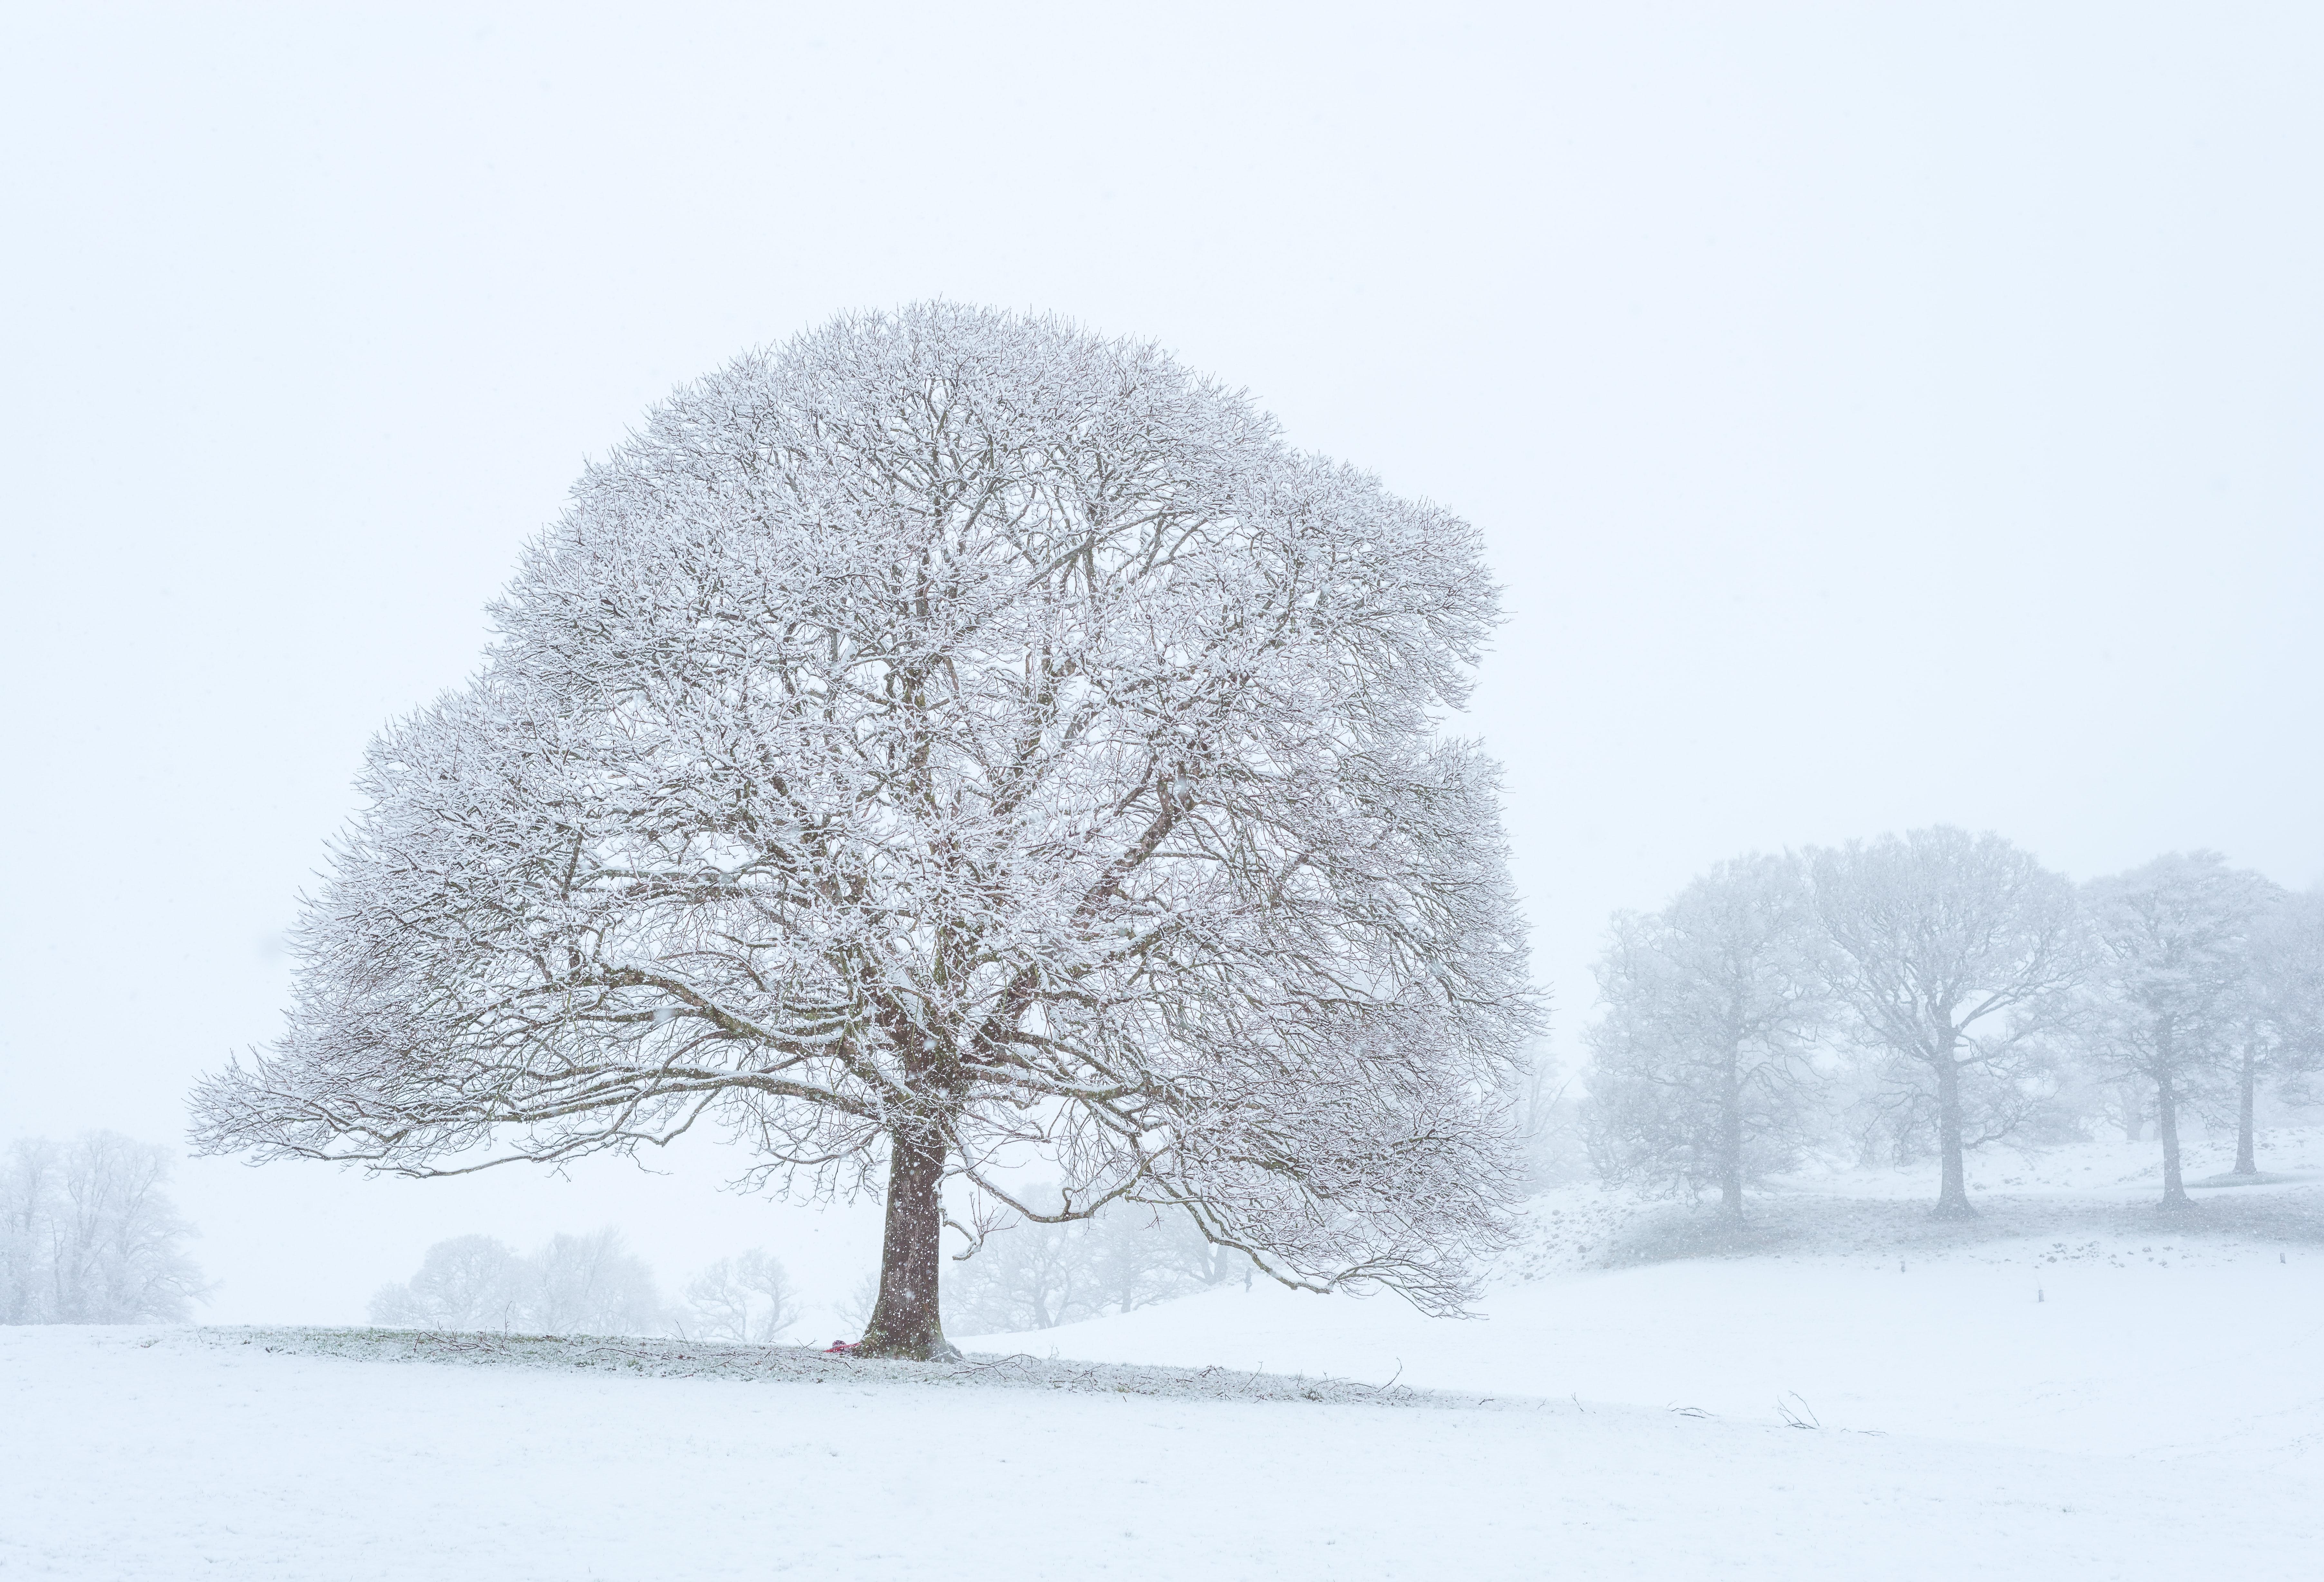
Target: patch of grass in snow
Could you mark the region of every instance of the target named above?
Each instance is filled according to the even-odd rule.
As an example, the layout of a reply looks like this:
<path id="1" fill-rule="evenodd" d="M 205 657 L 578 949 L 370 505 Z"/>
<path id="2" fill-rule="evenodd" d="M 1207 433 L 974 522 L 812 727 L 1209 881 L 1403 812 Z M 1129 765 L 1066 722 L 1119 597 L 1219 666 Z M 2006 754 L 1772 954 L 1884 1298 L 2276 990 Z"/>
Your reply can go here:
<path id="1" fill-rule="evenodd" d="M 1335 1377 L 1252 1373 L 1217 1367 L 1194 1368 L 1093 1363 L 1032 1356 L 970 1354 L 960 1362 L 923 1364 L 889 1359 L 856 1358 L 803 1346 L 713 1344 L 653 1337 L 570 1337 L 361 1328 L 236 1327 L 196 1330 L 199 1341 L 213 1346 L 256 1346 L 266 1352 L 363 1362 L 515 1367 L 647 1377 L 964 1388 L 996 1387 L 1214 1402 L 1308 1402 L 1469 1410 L 1495 1403 L 1495 1398 L 1416 1390 L 1388 1381 L 1377 1385 Z"/>

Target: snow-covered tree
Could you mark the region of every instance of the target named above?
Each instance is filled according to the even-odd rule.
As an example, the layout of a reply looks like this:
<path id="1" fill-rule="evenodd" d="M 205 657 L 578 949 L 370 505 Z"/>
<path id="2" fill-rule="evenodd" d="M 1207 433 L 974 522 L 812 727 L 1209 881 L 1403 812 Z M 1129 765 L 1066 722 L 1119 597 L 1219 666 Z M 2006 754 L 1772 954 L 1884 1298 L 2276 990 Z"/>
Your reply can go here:
<path id="1" fill-rule="evenodd" d="M 2136 1143 L 2144 1139 L 2145 1127 L 2154 1120 L 2155 1104 L 2152 1085 L 2117 1079 L 2098 1084 L 2094 1107 L 2108 1124 L 2120 1130 L 2126 1142 Z"/>
<path id="2" fill-rule="evenodd" d="M 374 1324 L 446 1330 L 530 1328 L 530 1313 L 525 1310 L 527 1280 L 521 1257 L 512 1247 L 489 1235 L 473 1235 L 441 1241 L 428 1248 L 420 1269 L 410 1281 L 384 1286 L 371 1298 L 368 1313 Z"/>
<path id="3" fill-rule="evenodd" d="M 1578 1081 L 1565 1074 L 1545 1037 L 1529 1040 L 1505 1096 L 1517 1139 L 1526 1189 L 1531 1192 L 1586 1179 L 1592 1173 L 1586 1098 Z"/>
<path id="4" fill-rule="evenodd" d="M 2221 1112 L 2235 1088 L 2238 1048 L 2249 1049 L 2261 998 L 2253 960 L 2255 931 L 2282 894 L 2260 874 L 2231 868 L 2217 852 L 2166 855 L 2130 872 L 2090 882 L 2084 895 L 2098 948 L 2089 998 L 2088 1050 L 2096 1067 L 2110 1077 L 2144 1082 L 2153 1090 L 2163 1161 L 2163 1206 L 2188 1206 L 2181 1170 L 2180 1117 L 2190 1105 Z"/>
<path id="5" fill-rule="evenodd" d="M 1251 1263 L 1231 1248 L 1208 1240 L 1193 1222 L 1162 1216 L 1149 1220 L 1139 1215 L 1135 1225 L 1141 1257 L 1148 1259 L 1160 1272 L 1156 1283 L 1168 1286 L 1167 1295 L 1186 1294 L 1215 1286 L 1240 1272 L 1248 1288 Z M 1135 1214 L 1135 1207 L 1120 1212 Z"/>
<path id="6" fill-rule="evenodd" d="M 2271 1083 L 2283 1095 L 2299 1100 L 2311 1096 L 2309 1084 L 2324 1067 L 2324 893 L 2285 893 L 2255 924 L 2250 948 L 2250 974 L 2236 1034 L 2237 1145 L 2236 1174 L 2257 1175 L 2255 1102 L 2262 1083 Z"/>
<path id="7" fill-rule="evenodd" d="M 446 1330 L 503 1329 L 550 1334 L 642 1334 L 660 1332 L 665 1321 L 650 1268 L 627 1250 L 619 1232 L 609 1227 L 584 1235 L 558 1234 L 528 1257 L 493 1237 L 473 1234 L 430 1245 L 411 1281 L 383 1287 L 370 1299 L 369 1314 L 374 1324 Z"/>
<path id="8" fill-rule="evenodd" d="M 642 1334 L 661 1332 L 666 1320 L 652 1272 L 642 1258 L 628 1251 L 620 1232 L 607 1227 L 583 1235 L 558 1234 L 525 1264 L 524 1298 L 530 1328 L 549 1334 Z"/>
<path id="9" fill-rule="evenodd" d="M 0 1160 L 0 1324 L 25 1324 L 43 1321 L 48 1311 L 50 1226 L 58 1152 L 54 1144 L 42 1138 L 14 1140 Z"/>
<path id="10" fill-rule="evenodd" d="M 365 801 L 296 932 L 297 994 L 282 1041 L 204 1081 L 194 1097 L 199 1146 L 425 1175 L 659 1145 L 707 1121 L 754 1154 L 753 1183 L 819 1194 L 886 1185 L 882 1291 L 864 1340 L 874 1355 L 944 1355 L 936 1269 L 948 1178 L 977 1214 L 1076 1219 L 1118 1199 L 1172 1207 L 1285 1282 L 1315 1290 L 1387 1284 L 1439 1309 L 1466 1295 L 1471 1251 L 1497 1237 L 1513 1168 L 1498 1087 L 1535 1018 L 1489 761 L 1437 729 L 1497 616 L 1474 530 L 1351 468 L 1287 449 L 1265 414 L 1142 342 L 1102 339 L 1055 320 L 937 304 L 841 320 L 680 389 L 581 482 L 494 609 L 500 639 L 475 680 L 382 735 L 360 782 Z M 1038 1215 L 998 1166 L 1036 1154 L 1061 1171 L 1063 1198 Z"/>
<path id="11" fill-rule="evenodd" d="M 687 1287 L 687 1332 L 703 1338 L 761 1344 L 773 1342 L 799 1320 L 802 1305 L 780 1261 L 754 1247 L 735 1258 L 718 1260 L 696 1275 Z"/>
<path id="12" fill-rule="evenodd" d="M 1755 856 L 1721 864 L 1687 886 L 1656 914 L 1617 913 L 1596 971 L 1602 1012 L 1582 1036 L 1590 1051 L 1588 1129 L 1593 1157 L 1607 1178 L 1717 1189 L 1728 1214 L 1741 1215 L 1746 1181 L 1789 1164 L 1812 1128 L 1819 1096 L 1812 1056 L 1826 1016 L 1821 933 L 1799 864 L 1787 857 Z"/>
<path id="13" fill-rule="evenodd" d="M 182 1244 L 194 1232 L 177 1214 L 165 1189 L 171 1165 L 168 1150 L 99 1130 L 62 1146 L 42 1139 L 18 1139 L 0 1160 L 0 1323 L 101 1324 L 182 1320 L 207 1288 Z"/>
<path id="14" fill-rule="evenodd" d="M 974 1255 L 947 1268 L 946 1300 L 968 1333 L 1004 1333 L 1053 1328 L 1104 1311 L 1098 1274 L 1091 1257 L 1091 1220 L 1065 1220 L 1055 1214 L 1059 1199 L 1054 1192 L 1027 1192 L 1023 1194 L 1044 1216 L 989 1228 Z"/>
<path id="15" fill-rule="evenodd" d="M 1124 1313 L 1214 1286 L 1231 1272 L 1222 1249 L 1207 1240 L 1188 1218 L 1145 1205 L 1118 1201 L 1084 1221 L 1034 1220 L 991 1227 L 976 1254 L 948 1268 L 946 1306 L 973 1334 L 1046 1328 L 1110 1312 Z M 1045 1207 L 1055 1207 L 1048 1193 L 1033 1197 Z"/>
<path id="16" fill-rule="evenodd" d="M 1092 1300 L 1102 1310 L 1124 1313 L 1185 1294 L 1224 1276 L 1217 1259 L 1204 1256 L 1213 1251 L 1180 1217 L 1163 1217 L 1161 1211 L 1138 1204 L 1116 1204 L 1089 1221 L 1083 1245 Z"/>
<path id="17" fill-rule="evenodd" d="M 2035 1111 L 2044 1039 L 2068 1024 L 2087 955 L 2072 886 L 1999 837 L 1941 826 L 1812 853 L 1810 867 L 1815 908 L 1834 948 L 1830 983 L 1858 1040 L 1885 1057 L 1888 1087 L 1908 1112 L 1924 1108 L 1934 1132 L 1942 1180 L 1935 1213 L 1941 1217 L 1969 1217 L 1963 1152 L 2008 1134 Z"/>

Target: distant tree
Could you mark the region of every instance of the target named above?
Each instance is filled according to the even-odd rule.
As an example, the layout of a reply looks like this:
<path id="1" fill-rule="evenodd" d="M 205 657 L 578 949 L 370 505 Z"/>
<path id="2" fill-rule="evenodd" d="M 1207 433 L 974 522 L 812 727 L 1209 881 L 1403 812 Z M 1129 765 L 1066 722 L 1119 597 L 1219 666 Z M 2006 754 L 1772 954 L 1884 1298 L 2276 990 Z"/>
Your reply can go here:
<path id="1" fill-rule="evenodd" d="M 1195 1226 L 1165 1218 L 1150 1233 L 1155 1254 L 1163 1269 L 1174 1279 L 1180 1293 L 1209 1289 L 1240 1272 L 1247 1287 L 1253 1265 L 1249 1258 L 1235 1249 L 1209 1241 Z"/>
<path id="2" fill-rule="evenodd" d="M 835 1310 L 845 1336 L 859 1337 L 863 1333 L 876 1307 L 881 1283 L 881 1271 L 875 1267 L 862 1275 L 844 1298 L 835 1304 Z"/>
<path id="3" fill-rule="evenodd" d="M 1181 1217 L 1136 1204 L 1117 1204 L 1083 1222 L 1023 1221 L 991 1227 L 972 1254 L 951 1267 L 946 1300 L 972 1333 L 1047 1328 L 1110 1312 L 1125 1313 L 1216 1285 L 1250 1260 L 1205 1238 Z"/>
<path id="4" fill-rule="evenodd" d="M 1508 1101 L 1516 1131 L 1526 1189 L 1534 1191 L 1586 1178 L 1591 1171 L 1585 1103 L 1578 1083 L 1562 1074 L 1545 1038 L 1529 1041 L 1508 1089 Z"/>
<path id="5" fill-rule="evenodd" d="M 651 1271 L 642 1259 L 628 1251 L 620 1233 L 609 1227 L 582 1235 L 557 1235 L 529 1263 L 531 1327 L 550 1334 L 641 1334 L 660 1332 L 667 1324 Z"/>
<path id="6" fill-rule="evenodd" d="M 365 803 L 297 932 L 298 986 L 284 1040 L 201 1083 L 194 1100 L 198 1146 L 428 1175 L 664 1144 L 708 1118 L 756 1154 L 755 1184 L 815 1192 L 862 1190 L 887 1174 L 882 1291 L 864 1338 L 872 1355 L 945 1355 L 936 1291 L 945 1185 L 1025 1218 L 1080 1219 L 1119 1199 L 1169 1208 L 1302 1289 L 1395 1287 L 1432 1309 L 1465 1299 L 1476 1251 L 1498 1244 L 1517 1169 L 1498 1092 L 1537 1013 L 1507 868 L 1494 766 L 1440 728 L 1498 615 L 1476 531 L 1349 467 L 1290 450 L 1244 396 L 1186 372 L 1149 344 L 1097 338 L 1055 320 L 941 304 L 844 319 L 683 388 L 578 483 L 565 518 L 532 545 L 495 615 L 501 638 L 475 681 L 383 735 L 361 779 Z M 1064 1172 L 1062 1198 L 1038 1212 L 986 1161 L 1044 1155 Z"/>
<path id="7" fill-rule="evenodd" d="M 2134 1081 L 2114 1080 L 2099 1085 L 2098 1102 L 2099 1112 L 2108 1124 L 2119 1129 L 2126 1142 L 2135 1143 L 2144 1140 L 2145 1127 L 2154 1120 L 2155 1104 L 2152 1086 Z"/>
<path id="8" fill-rule="evenodd" d="M 0 1323 L 17 1325 L 45 1321 L 50 1307 L 51 1224 L 58 1149 L 43 1138 L 14 1140 L 0 1158 Z"/>
<path id="9" fill-rule="evenodd" d="M 1080 1242 L 1093 1304 L 1122 1314 L 1187 1293 L 1197 1283 L 1185 1255 L 1194 1250 L 1171 1244 L 1185 1240 L 1209 1248 L 1199 1237 L 1185 1237 L 1181 1216 L 1164 1219 L 1154 1207 L 1122 1203 L 1091 1219 Z"/>
<path id="10" fill-rule="evenodd" d="M 2181 1174 L 2180 1118 L 2190 1105 L 2220 1111 L 2236 1085 L 2238 1046 L 2253 1059 L 2262 999 L 2254 968 L 2254 934 L 2281 893 L 2258 874 L 2231 868 L 2218 853 L 2168 854 L 2130 872 L 2090 882 L 2083 893 L 2099 948 L 2089 998 L 2086 1049 L 2098 1069 L 2116 1078 L 2142 1081 L 2152 1087 L 2163 1162 L 2163 1207 L 2189 1207 Z"/>
<path id="11" fill-rule="evenodd" d="M 370 1300 L 369 1313 L 374 1324 L 436 1329 L 501 1328 L 544 1334 L 651 1334 L 667 1326 L 650 1267 L 625 1248 L 620 1233 L 608 1227 L 585 1235 L 556 1235 L 533 1255 L 521 1257 L 489 1235 L 466 1235 L 432 1244 L 411 1281 L 383 1287 Z"/>
<path id="12" fill-rule="evenodd" d="M 795 1325 L 801 1315 L 801 1303 L 780 1262 L 759 1249 L 751 1249 L 736 1258 L 718 1260 L 696 1275 L 687 1288 L 687 1328 L 690 1334 L 703 1338 L 761 1344 L 772 1342 Z"/>
<path id="13" fill-rule="evenodd" d="M 2257 1175 L 2255 1112 L 2258 1089 L 2270 1081 L 2286 1096 L 2310 1097 L 2309 1081 L 2324 1067 L 2324 893 L 2286 893 L 2255 925 L 2250 946 L 2250 973 L 2236 1027 L 2237 1154 L 2235 1174 Z"/>
<path id="14" fill-rule="evenodd" d="M 1054 1213 L 1055 1189 L 1023 1195 L 1041 1213 L 988 1230 L 972 1255 L 950 1266 L 946 1299 L 969 1333 L 1004 1333 L 1052 1328 L 1095 1315 L 1104 1309 L 1089 1247 L 1089 1221 L 1064 1219 Z"/>
<path id="15" fill-rule="evenodd" d="M 1746 1182 L 1788 1165 L 1813 1124 L 1818 1094 L 1812 1057 L 1826 1017 L 1821 936 L 1801 867 L 1790 858 L 1755 856 L 1717 865 L 1655 914 L 1617 913 L 1596 972 L 1602 1013 L 1582 1034 L 1589 1051 L 1589 1135 L 1600 1171 L 1612 1180 L 1650 1180 L 1718 1189 L 1726 1212 L 1740 1217 Z"/>
<path id="16" fill-rule="evenodd" d="M 183 1320 L 208 1289 L 182 1244 L 194 1232 L 177 1214 L 165 1190 L 171 1166 L 168 1150 L 100 1130 L 61 1146 L 42 1139 L 17 1140 L 0 1163 L 0 1323 L 101 1324 Z"/>
<path id="17" fill-rule="evenodd" d="M 1998 836 L 1936 827 L 1812 853 L 1810 869 L 1815 910 L 1834 948 L 1831 985 L 1858 1041 L 1884 1056 L 1883 1074 L 1904 1109 L 1928 1116 L 1941 1165 L 1938 1217 L 1969 1217 L 1963 1153 L 2019 1129 L 2040 1107 L 2034 1091 L 2048 1038 L 2061 1032 L 2072 1019 L 2071 991 L 2085 972 L 2086 952 L 2072 886 Z"/>
<path id="18" fill-rule="evenodd" d="M 471 1235 L 438 1242 L 427 1249 L 420 1270 L 409 1282 L 384 1286 L 372 1297 L 368 1312 L 374 1324 L 444 1330 L 532 1328 L 527 1303 L 527 1277 L 522 1258 L 510 1246 L 489 1235 Z"/>
<path id="19" fill-rule="evenodd" d="M 2004 1140 L 2020 1150 L 2034 1150 L 2087 1141 L 2096 1120 L 2122 1125 L 2116 1096 L 2088 1079 L 2075 1059 L 2070 1032 L 2061 1020 L 2015 1050 L 2005 1061 L 1964 1065 L 1959 1072 L 1958 1096 L 1963 1124 L 1964 1156 Z M 1833 1117 L 1864 1163 L 1904 1166 L 1941 1159 L 1941 1111 L 1933 1075 L 1924 1063 L 1897 1054 L 1867 1037 L 1851 1019 L 1842 1020 L 1839 1049 L 1853 1045 L 1854 1059 L 1830 1078 Z"/>

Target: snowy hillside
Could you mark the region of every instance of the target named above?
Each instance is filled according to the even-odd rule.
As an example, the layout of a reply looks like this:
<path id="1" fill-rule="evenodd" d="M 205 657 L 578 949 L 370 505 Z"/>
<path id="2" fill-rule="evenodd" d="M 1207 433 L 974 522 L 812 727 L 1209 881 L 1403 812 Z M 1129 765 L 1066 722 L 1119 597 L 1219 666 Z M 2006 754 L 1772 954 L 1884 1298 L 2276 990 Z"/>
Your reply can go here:
<path id="1" fill-rule="evenodd" d="M 1426 1320 L 1393 1299 L 1356 1301 L 1237 1287 L 1071 1328 L 968 1342 L 983 1357 L 959 1370 L 635 1343 L 448 1349 L 482 1366 L 406 1362 L 428 1343 L 288 1332 L 27 1328 L 0 1330 L 0 1571 L 30 1577 L 1837 1577 L 2305 1575 L 2324 1533 L 2324 1151 L 2315 1132 L 2267 1140 L 2275 1184 L 2204 1191 L 2200 1211 L 2164 1220 L 2135 1146 L 2102 1145 L 1982 1167 L 1978 1223 L 1938 1227 L 1920 1214 L 1921 1180 L 1882 1172 L 1797 1181 L 1755 1208 L 1752 1233 L 1721 1250 L 1700 1234 L 1707 1217 L 1569 1189 L 1536 1200 L 1526 1245 L 1473 1321 Z"/>
<path id="2" fill-rule="evenodd" d="M 2312 1445 L 2324 1469 L 2324 1127 L 2271 1133 L 2262 1146 L 2270 1184 L 2198 1190 L 2198 1209 L 2172 1217 L 2156 1212 L 2152 1143 L 2093 1143 L 2034 1157 L 1988 1156 L 1971 1178 L 1980 1217 L 1962 1224 L 1929 1218 L 1932 1178 L 1921 1171 L 1853 1171 L 1797 1181 L 1754 1204 L 1739 1235 L 1711 1211 L 1641 1203 L 1593 1187 L 1559 1189 L 1528 1205 L 1528 1235 L 1471 1321 L 1428 1320 L 1395 1299 L 1326 1300 L 1256 1285 L 1059 1329 L 967 1341 L 971 1347 L 1077 1357 L 1296 1370 L 1443 1389 L 1704 1410 L 1741 1421 L 1772 1423 L 1804 1406 L 1827 1424 L 2068 1450 L 2231 1453 L 2264 1461 Z M 2224 1162 L 2197 1145 L 2189 1173 L 2199 1180 Z"/>

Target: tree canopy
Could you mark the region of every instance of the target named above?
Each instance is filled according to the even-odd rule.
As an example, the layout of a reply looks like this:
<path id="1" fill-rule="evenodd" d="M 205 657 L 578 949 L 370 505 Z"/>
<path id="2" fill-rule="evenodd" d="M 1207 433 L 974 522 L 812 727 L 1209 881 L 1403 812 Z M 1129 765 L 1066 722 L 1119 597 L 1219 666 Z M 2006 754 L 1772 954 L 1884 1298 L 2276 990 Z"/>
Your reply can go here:
<path id="1" fill-rule="evenodd" d="M 752 1184 L 816 1192 L 865 1189 L 887 1163 L 886 1271 L 869 1341 L 902 1355 L 940 1353 L 934 1262 L 945 1180 L 973 1242 L 989 1204 L 1036 1219 L 1085 1216 L 1117 1199 L 1173 1206 L 1281 1281 L 1317 1289 L 1382 1281 L 1440 1307 L 1463 1295 L 1469 1251 L 1493 1238 L 1512 1162 L 1496 1093 L 1537 1013 L 1507 876 L 1493 765 L 1440 729 L 1498 615 L 1474 529 L 1352 468 L 1292 449 L 1245 396 L 1186 371 L 1148 343 L 1095 338 L 1060 321 L 942 304 L 843 319 L 682 387 L 577 486 L 493 609 L 499 638 L 475 680 L 381 734 L 360 779 L 364 801 L 296 930 L 296 995 L 282 1040 L 205 1080 L 195 1096 L 199 1145 L 421 1175 L 662 1144 L 707 1121 L 750 1152 Z M 1035 1156 L 1055 1167 L 1061 1197 L 1036 1205 L 1004 1168 Z"/>

